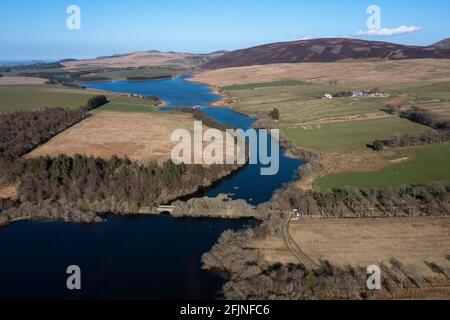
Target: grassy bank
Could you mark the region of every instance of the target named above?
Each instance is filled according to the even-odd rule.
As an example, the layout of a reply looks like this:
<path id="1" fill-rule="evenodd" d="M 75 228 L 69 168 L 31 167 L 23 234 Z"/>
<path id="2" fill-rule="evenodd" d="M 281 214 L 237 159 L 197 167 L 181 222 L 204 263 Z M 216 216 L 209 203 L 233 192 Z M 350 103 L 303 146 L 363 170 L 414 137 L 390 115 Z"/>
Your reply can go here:
<path id="1" fill-rule="evenodd" d="M 116 96 L 111 98 L 109 103 L 97 109 L 96 112 L 104 111 L 123 112 L 128 112 L 133 113 L 135 112 L 140 113 L 144 113 L 155 112 L 153 103 L 149 100 L 143 98 L 133 97 L 120 96 Z"/>
<path id="2" fill-rule="evenodd" d="M 234 107 L 251 112 L 269 112 L 276 107 L 280 113 L 279 126 L 283 133 L 298 145 L 313 150 L 319 151 L 336 159 L 336 167 L 328 174 L 316 181 L 315 186 L 321 190 L 351 185 L 363 188 L 394 186 L 406 184 L 422 183 L 450 178 L 450 145 L 440 145 L 391 150 L 379 154 L 367 147 L 375 140 L 389 138 L 397 134 L 418 134 L 432 129 L 395 116 L 389 116 L 382 110 L 393 98 L 351 98 L 347 97 L 330 99 L 324 99 L 325 92 L 333 94 L 343 91 L 353 91 L 359 89 L 370 89 L 369 84 L 364 82 L 350 85 L 309 84 L 298 81 L 278 81 L 230 86 L 225 88 L 230 94 L 239 98 L 240 102 Z M 410 95 L 406 105 L 421 101 L 421 106 L 445 115 L 450 113 L 450 104 L 446 99 L 450 90 L 450 83 L 444 82 L 424 85 L 420 82 L 397 85 L 380 83 L 370 84 L 378 87 L 380 92 L 386 92 L 394 95 Z"/>
<path id="3" fill-rule="evenodd" d="M 121 70 L 117 70 L 107 71 L 96 73 L 91 74 L 88 76 L 98 76 L 108 78 L 112 80 L 124 80 L 130 77 L 149 77 L 147 78 L 169 75 L 176 75 L 181 73 L 174 69 L 164 68 L 137 68 L 139 69 Z"/>
<path id="4" fill-rule="evenodd" d="M 334 174 L 330 174 L 318 179 L 315 183 L 315 186 L 322 191 L 343 186 L 356 186 L 365 189 L 376 187 L 380 187 L 409 185 L 426 183 L 432 181 L 441 181 L 450 179 L 450 144 L 445 144 L 441 145 L 437 145 L 413 148 L 413 154 L 411 158 L 401 163 L 395 164 L 374 172 L 357 172 L 357 167 L 354 172 Z"/>
<path id="5" fill-rule="evenodd" d="M 369 151 L 367 145 L 371 144 L 374 140 L 388 138 L 398 133 L 417 133 L 427 131 L 426 127 L 412 123 L 406 120 L 394 117 L 355 121 L 346 121 L 329 123 L 298 127 L 292 127 L 282 121 L 280 128 L 283 132 L 297 144 L 306 148 L 324 152 L 338 152 L 342 153 L 358 151 Z"/>
<path id="6" fill-rule="evenodd" d="M 64 107 L 74 109 L 86 104 L 87 100 L 99 94 L 98 93 L 91 91 L 81 89 L 65 88 L 60 86 L 40 85 L 12 85 L 10 86 L 0 86 L 0 112 L 9 111 L 32 110 L 42 107 Z"/>

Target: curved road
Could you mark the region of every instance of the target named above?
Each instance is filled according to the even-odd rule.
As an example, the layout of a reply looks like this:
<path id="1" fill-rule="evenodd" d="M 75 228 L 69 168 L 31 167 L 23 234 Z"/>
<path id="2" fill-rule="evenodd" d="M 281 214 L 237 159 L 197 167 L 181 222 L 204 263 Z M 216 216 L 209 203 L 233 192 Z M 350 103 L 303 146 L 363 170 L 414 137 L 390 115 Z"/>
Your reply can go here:
<path id="1" fill-rule="evenodd" d="M 313 261 L 299 246 L 294 240 L 290 234 L 289 229 L 290 224 L 292 217 L 291 213 L 287 222 L 283 224 L 282 229 L 284 242 L 293 255 L 298 259 L 300 263 L 304 265 L 306 269 L 311 270 L 315 270 L 321 267 Z"/>

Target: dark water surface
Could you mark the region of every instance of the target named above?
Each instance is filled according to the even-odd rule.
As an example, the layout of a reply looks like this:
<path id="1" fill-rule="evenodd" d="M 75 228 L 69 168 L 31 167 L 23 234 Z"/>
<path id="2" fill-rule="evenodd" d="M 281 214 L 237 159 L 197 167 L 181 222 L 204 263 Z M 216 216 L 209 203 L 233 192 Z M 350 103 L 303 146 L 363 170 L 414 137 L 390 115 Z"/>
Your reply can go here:
<path id="1" fill-rule="evenodd" d="M 213 299 L 217 291 L 223 284 L 223 278 L 201 270 L 200 258 L 202 254 L 209 250 L 224 230 L 231 229 L 240 229 L 246 224 L 244 220 L 236 221 L 197 219 L 174 219 L 169 216 L 147 217 L 127 217 L 109 216 L 106 223 L 99 225 L 66 224 L 61 222 L 23 222 L 11 225 L 0 230 L 0 299 L 170 299 Z M 82 291 L 69 291 L 66 287 L 66 268 L 70 265 L 79 265 L 82 273 Z"/>
<path id="2" fill-rule="evenodd" d="M 218 276 L 201 270 L 201 255 L 212 247 L 222 232 L 229 229 L 242 229 L 249 222 L 245 220 L 175 219 L 165 215 L 154 217 L 145 216 L 131 217 L 109 216 L 107 223 L 90 226 L 52 222 L 22 222 L 0 229 L 0 299 L 29 298 L 45 299 L 72 298 L 94 299 L 98 298 L 111 299 L 213 299 L 225 281 Z M 248 165 L 230 178 L 218 183 L 211 189 L 198 194 L 212 196 L 222 193 L 230 194 L 233 199 L 244 199 L 255 205 L 269 200 L 275 190 L 294 178 L 301 161 L 288 158 L 280 150 L 280 172 L 275 176 L 260 176 L 260 165 Z M 168 106 L 208 106 L 219 99 L 208 87 L 184 81 L 185 76 L 170 80 L 129 82 L 123 81 L 88 83 L 87 87 L 115 92 L 155 95 L 168 102 Z M 250 128 L 255 120 L 226 108 L 204 108 L 204 112 L 218 122 L 244 129 Z M 79 265 L 82 271 L 82 291 L 73 292 L 66 290 L 66 268 L 70 265 Z"/>

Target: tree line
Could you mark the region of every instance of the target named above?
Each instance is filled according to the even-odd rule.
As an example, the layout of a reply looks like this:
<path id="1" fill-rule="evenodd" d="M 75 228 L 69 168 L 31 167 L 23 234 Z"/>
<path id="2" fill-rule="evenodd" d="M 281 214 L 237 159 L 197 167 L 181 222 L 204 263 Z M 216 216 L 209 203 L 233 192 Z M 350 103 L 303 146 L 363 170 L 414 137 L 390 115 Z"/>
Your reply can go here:
<path id="1" fill-rule="evenodd" d="M 129 81 L 140 81 L 157 80 L 167 80 L 172 78 L 172 75 L 158 75 L 156 76 L 130 76 L 126 78 Z"/>
<path id="2" fill-rule="evenodd" d="M 0 113 L 0 153 L 4 156 L 16 158 L 21 156 L 29 152 L 37 146 L 46 142 L 53 137 L 72 126 L 90 116 L 89 111 L 103 105 L 109 101 L 103 94 L 89 99 L 85 106 L 74 110 L 63 108 L 44 108 L 34 111 L 23 111 Z"/>
<path id="3" fill-rule="evenodd" d="M 199 165 L 176 165 L 171 161 L 167 161 L 161 164 L 154 162 L 143 164 L 132 162 L 128 158 L 120 159 L 115 156 L 108 160 L 80 155 L 72 157 L 61 155 L 55 158 L 45 157 L 16 161 L 12 173 L 21 179 L 19 190 L 20 200 L 26 202 L 38 203 L 48 199 L 65 203 L 73 203 L 80 200 L 89 203 L 97 201 L 110 200 L 120 203 L 126 202 L 136 207 L 149 207 L 172 200 L 187 193 L 194 193 L 198 187 L 205 184 L 209 181 L 215 181 L 217 177 L 229 173 L 231 166 L 223 165 L 214 165 L 206 167 Z"/>
<path id="4" fill-rule="evenodd" d="M 434 130 L 416 134 L 400 134 L 385 140 L 375 140 L 371 145 L 374 150 L 381 151 L 386 147 L 395 148 L 407 147 L 420 145 L 445 143 L 450 140 L 450 119 L 447 118 L 438 113 L 414 106 L 403 112 L 399 106 L 388 105 L 384 110 L 388 114 L 401 116 L 400 117 L 419 124 L 430 127 Z"/>
<path id="5" fill-rule="evenodd" d="M 27 153 L 39 145 L 46 142 L 51 138 L 89 116 L 88 107 L 84 107 L 74 110 L 59 108 L 45 108 L 35 111 L 25 111 L 2 113 L 0 115 L 0 154 L 11 157 L 19 157 Z"/>
<path id="6" fill-rule="evenodd" d="M 413 106 L 407 110 L 400 112 L 400 117 L 404 118 L 409 120 L 432 128 L 438 130 L 450 130 L 450 119 L 447 118 L 438 113 L 428 110 L 420 108 Z"/>
<path id="7" fill-rule="evenodd" d="M 104 95 L 98 95 L 89 99 L 86 105 L 89 111 L 100 107 L 108 103 L 109 102 L 106 96 Z"/>
<path id="8" fill-rule="evenodd" d="M 315 216 L 339 218 L 348 217 L 382 217 L 427 216 L 447 216 L 450 212 L 450 181 L 434 182 L 422 185 L 380 188 L 375 188 L 364 190 L 354 187 L 345 187 L 323 192 L 309 191 L 301 191 L 292 185 L 278 191 L 274 196 L 270 204 L 271 209 L 287 210 L 298 209 L 304 216 Z"/>
<path id="9" fill-rule="evenodd" d="M 173 110 L 179 112 L 188 113 L 192 114 L 195 120 L 202 121 L 203 124 L 211 128 L 217 129 L 223 131 L 227 130 L 228 129 L 235 129 L 234 127 L 227 125 L 222 124 L 216 121 L 205 114 L 202 111 L 192 108 L 174 107 Z"/>

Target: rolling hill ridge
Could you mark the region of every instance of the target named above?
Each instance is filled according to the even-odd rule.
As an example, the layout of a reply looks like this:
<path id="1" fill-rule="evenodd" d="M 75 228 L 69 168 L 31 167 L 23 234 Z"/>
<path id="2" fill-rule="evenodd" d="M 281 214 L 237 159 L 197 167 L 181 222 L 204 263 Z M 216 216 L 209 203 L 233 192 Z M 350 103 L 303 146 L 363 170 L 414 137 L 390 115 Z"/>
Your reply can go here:
<path id="1" fill-rule="evenodd" d="M 303 40 L 291 42 L 283 42 L 263 45 L 246 49 L 242 49 L 226 53 L 203 64 L 202 67 L 206 69 L 217 69 L 229 67 L 235 67 L 281 63 L 324 62 L 333 62 L 346 59 L 402 60 L 407 59 L 424 59 L 428 58 L 445 59 L 450 59 L 450 40 L 448 39 L 431 46 L 409 46 L 385 42 L 342 38 L 326 38 L 322 39 Z"/>

